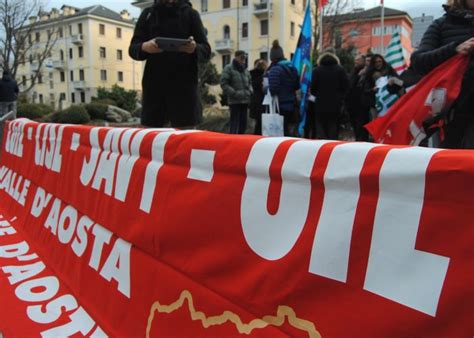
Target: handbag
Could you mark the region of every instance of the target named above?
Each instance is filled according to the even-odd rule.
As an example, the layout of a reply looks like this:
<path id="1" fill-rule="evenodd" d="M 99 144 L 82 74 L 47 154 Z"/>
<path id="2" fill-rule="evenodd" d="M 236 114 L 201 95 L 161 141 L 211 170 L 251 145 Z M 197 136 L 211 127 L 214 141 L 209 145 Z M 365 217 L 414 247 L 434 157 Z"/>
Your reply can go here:
<path id="1" fill-rule="evenodd" d="M 262 136 L 268 136 L 279 137 L 284 136 L 284 117 L 278 113 L 280 112 L 278 98 L 277 96 L 273 96 L 268 92 L 264 101 L 270 104 L 267 105 L 266 113 L 262 114 Z"/>

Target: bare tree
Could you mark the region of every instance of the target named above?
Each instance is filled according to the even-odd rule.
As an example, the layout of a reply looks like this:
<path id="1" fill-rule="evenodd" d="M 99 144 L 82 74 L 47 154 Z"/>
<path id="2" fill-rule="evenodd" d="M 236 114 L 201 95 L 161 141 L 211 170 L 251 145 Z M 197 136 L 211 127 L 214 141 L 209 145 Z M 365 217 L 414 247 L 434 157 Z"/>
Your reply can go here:
<path id="1" fill-rule="evenodd" d="M 28 62 L 35 63 L 35 67 L 36 71 L 31 73 L 30 83 L 28 87 L 23 86 L 23 91 L 27 92 L 35 85 L 41 73 L 41 70 L 47 58 L 51 55 L 53 47 L 58 38 L 57 30 L 53 24 L 46 30 L 41 29 L 42 37 L 40 41 L 36 41 L 35 33 L 38 31 L 40 25 L 46 24 L 41 20 L 41 16 L 48 14 L 42 11 L 42 4 L 41 0 L 0 0 L 0 55 L 3 65 L 3 69 L 9 71 L 13 78 L 16 77 L 19 66 Z"/>
<path id="2" fill-rule="evenodd" d="M 315 49 L 326 46 L 331 46 L 335 45 L 336 39 L 342 39 L 339 41 L 343 44 L 351 37 L 340 35 L 340 32 L 338 28 L 344 21 L 347 17 L 348 13 L 357 6 L 361 2 L 358 0 L 329 0 L 327 4 L 323 9 L 324 23 L 323 21 L 324 29 L 324 33 L 323 46 L 315 45 Z M 320 16 L 317 14 L 320 13 L 317 3 L 313 10 L 317 29 L 314 30 L 314 41 L 319 42 L 320 40 Z M 361 25 L 361 20 L 354 20 L 354 27 L 357 27 Z"/>

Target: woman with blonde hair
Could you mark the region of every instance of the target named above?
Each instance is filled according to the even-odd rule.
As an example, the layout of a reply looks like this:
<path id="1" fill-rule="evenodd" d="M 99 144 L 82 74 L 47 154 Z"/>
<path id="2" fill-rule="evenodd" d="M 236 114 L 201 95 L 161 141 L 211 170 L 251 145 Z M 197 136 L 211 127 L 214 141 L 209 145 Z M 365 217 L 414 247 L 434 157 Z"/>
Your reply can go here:
<path id="1" fill-rule="evenodd" d="M 424 35 L 419 48 L 413 54 L 411 59 L 412 65 L 416 71 L 425 74 L 452 57 L 457 54 L 463 54 L 470 58 L 469 66 L 463 78 L 461 93 L 448 114 L 445 140 L 442 146 L 446 148 L 465 148 L 474 149 L 474 50 L 474 0 L 449 0 L 447 5 L 443 6 L 446 12 L 444 16 L 434 21 Z"/>

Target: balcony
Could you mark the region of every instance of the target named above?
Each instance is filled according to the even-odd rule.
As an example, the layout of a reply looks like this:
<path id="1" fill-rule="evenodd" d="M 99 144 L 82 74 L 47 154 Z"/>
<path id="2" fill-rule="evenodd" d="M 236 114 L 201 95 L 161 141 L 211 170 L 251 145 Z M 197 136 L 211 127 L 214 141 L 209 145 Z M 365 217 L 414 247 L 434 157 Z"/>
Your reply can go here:
<path id="1" fill-rule="evenodd" d="M 255 3 L 254 6 L 253 14 L 258 17 L 267 17 L 270 11 L 271 13 L 272 9 L 272 3 L 269 1 L 263 1 L 259 3 Z"/>
<path id="2" fill-rule="evenodd" d="M 84 41 L 84 37 L 83 34 L 76 34 L 71 36 L 71 42 L 76 45 L 83 45 Z"/>
<path id="3" fill-rule="evenodd" d="M 74 89 L 77 90 L 82 90 L 82 91 L 86 89 L 86 86 L 85 81 L 74 81 L 73 84 Z"/>
<path id="4" fill-rule="evenodd" d="M 35 60 L 30 64 L 30 68 L 32 72 L 35 72 L 39 71 L 39 62 L 36 60 Z"/>
<path id="5" fill-rule="evenodd" d="M 64 60 L 54 60 L 53 63 L 53 68 L 59 70 L 64 70 L 65 66 L 65 64 Z"/>
<path id="6" fill-rule="evenodd" d="M 229 53 L 233 51 L 234 49 L 234 41 L 230 39 L 221 39 L 215 41 L 215 50 L 220 53 Z"/>

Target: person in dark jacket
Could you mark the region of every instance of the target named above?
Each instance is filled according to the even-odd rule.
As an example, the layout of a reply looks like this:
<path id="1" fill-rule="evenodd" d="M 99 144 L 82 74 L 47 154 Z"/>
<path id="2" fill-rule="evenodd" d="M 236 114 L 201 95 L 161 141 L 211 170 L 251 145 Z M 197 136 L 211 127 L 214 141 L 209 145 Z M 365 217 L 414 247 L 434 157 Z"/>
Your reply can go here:
<path id="1" fill-rule="evenodd" d="M 184 128 L 192 127 L 199 123 L 202 118 L 202 107 L 198 92 L 198 61 L 205 61 L 210 59 L 211 51 L 199 13 L 193 9 L 189 0 L 155 0 L 154 5 L 143 10 L 136 25 L 129 49 L 129 54 L 132 59 L 140 61 L 146 60 L 142 82 L 143 92 L 143 101 L 141 121 L 144 126 L 155 127 L 164 127 L 169 121 L 173 127 Z M 176 52 L 167 52 L 162 50 L 154 39 L 158 37 L 189 39 L 189 43 L 183 46 Z"/>
<path id="2" fill-rule="evenodd" d="M 363 104 L 362 99 L 363 92 L 360 85 L 361 73 L 365 66 L 366 59 L 366 55 L 360 55 L 355 58 L 355 63 L 354 68 L 350 75 L 350 89 L 346 98 L 346 105 L 354 131 L 355 137 L 357 141 L 369 141 L 368 131 L 363 126 L 370 122 L 370 112 L 369 114 L 370 107 Z"/>
<path id="3" fill-rule="evenodd" d="M 280 115 L 284 115 L 284 132 L 285 136 L 290 136 L 290 123 L 297 123 L 295 116 L 297 111 L 297 101 L 296 92 L 300 87 L 299 77 L 297 69 L 294 67 L 292 63 L 285 58 L 283 50 L 279 44 L 278 40 L 274 40 L 270 53 L 271 64 L 267 71 L 269 90 L 272 96 L 277 96 L 279 101 Z"/>
<path id="4" fill-rule="evenodd" d="M 13 116 L 16 117 L 16 103 L 19 90 L 17 83 L 11 76 L 7 70 L 4 70 L 2 79 L 0 81 L 0 118 L 10 112 L 13 112 Z"/>
<path id="5" fill-rule="evenodd" d="M 246 67 L 247 54 L 243 51 L 239 50 L 235 52 L 235 56 L 231 64 L 227 65 L 223 70 L 220 82 L 223 92 L 227 96 L 227 100 L 230 110 L 230 134 L 246 134 L 248 107 L 251 99 L 252 91 L 252 84 L 250 74 Z"/>
<path id="6" fill-rule="evenodd" d="M 321 55 L 317 62 L 318 66 L 314 70 L 312 76 L 311 91 L 312 95 L 316 96 L 315 107 L 315 118 L 317 134 L 317 138 L 336 140 L 338 139 L 338 122 L 341 114 L 346 93 L 349 87 L 349 81 L 346 73 L 340 65 L 340 61 L 336 55 L 332 53 L 326 52 Z"/>
<path id="7" fill-rule="evenodd" d="M 420 46 L 417 51 L 412 54 L 411 62 L 416 71 L 425 74 L 452 57 L 457 54 L 463 54 L 470 58 L 469 65 L 463 77 L 461 92 L 449 111 L 445 133 L 445 139 L 441 146 L 445 148 L 461 148 L 474 149 L 474 30 L 474 0 L 451 0 L 444 7 L 446 12 L 444 16 L 434 21 L 424 34 Z"/>
<path id="8" fill-rule="evenodd" d="M 386 62 L 382 55 L 378 54 L 373 54 L 370 60 L 370 64 L 367 70 L 361 79 L 361 86 L 363 91 L 362 96 L 362 101 L 365 106 L 369 107 L 371 118 L 372 119 L 377 117 L 376 104 L 376 99 L 375 95 L 378 90 L 376 84 L 378 79 L 385 76 L 389 77 L 398 77 L 397 72 L 393 68 L 393 67 Z"/>
<path id="9" fill-rule="evenodd" d="M 264 74 L 267 68 L 267 64 L 266 60 L 257 59 L 254 64 L 254 69 L 250 71 L 251 78 L 252 82 L 253 93 L 251 98 L 250 109 L 250 117 L 255 119 L 255 126 L 254 135 L 262 135 L 262 128 L 261 123 L 262 115 L 265 111 L 265 107 L 262 103 L 264 98 L 263 83 Z"/>

